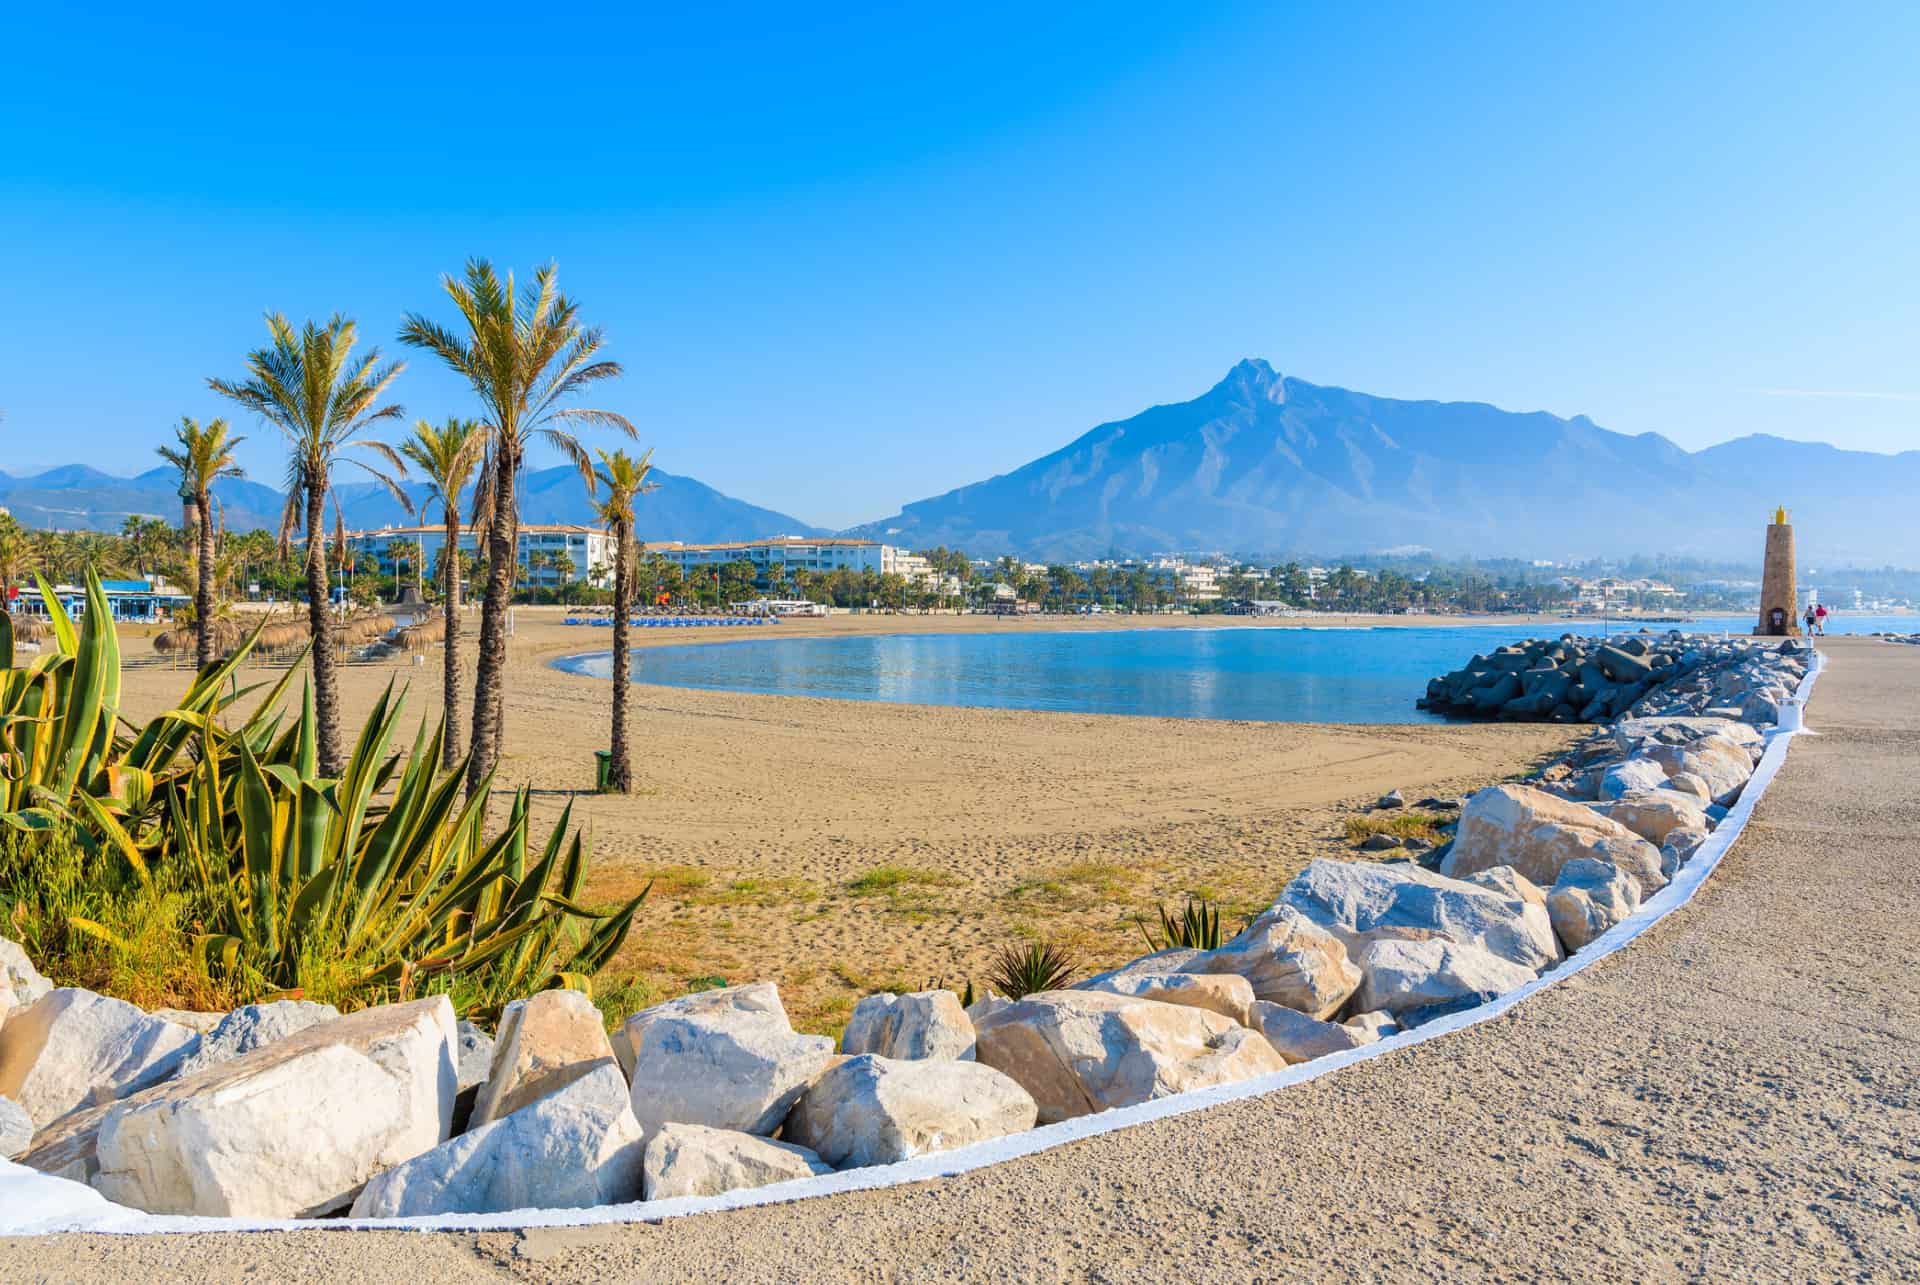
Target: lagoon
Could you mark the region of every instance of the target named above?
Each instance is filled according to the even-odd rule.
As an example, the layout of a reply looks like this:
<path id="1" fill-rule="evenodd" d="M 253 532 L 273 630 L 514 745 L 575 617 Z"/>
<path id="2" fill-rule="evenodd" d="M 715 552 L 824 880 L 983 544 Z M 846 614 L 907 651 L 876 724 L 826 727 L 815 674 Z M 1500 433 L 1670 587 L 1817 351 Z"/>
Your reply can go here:
<path id="1" fill-rule="evenodd" d="M 1242 627 L 777 638 L 640 649 L 633 653 L 634 681 L 694 689 L 937 705 L 1280 722 L 1407 723 L 1443 721 L 1414 707 L 1429 678 L 1465 663 L 1472 655 L 1524 637 L 1608 631 L 1596 621 L 1574 623 L 1365 628 Z M 558 668 L 604 678 L 610 676 L 610 656 L 602 652 L 557 660 Z M 1749 616 L 1702 618 L 1683 627 L 1699 632 L 1747 631 Z M 1899 623 L 1859 617 L 1835 622 L 1837 632 L 1901 627 Z"/>

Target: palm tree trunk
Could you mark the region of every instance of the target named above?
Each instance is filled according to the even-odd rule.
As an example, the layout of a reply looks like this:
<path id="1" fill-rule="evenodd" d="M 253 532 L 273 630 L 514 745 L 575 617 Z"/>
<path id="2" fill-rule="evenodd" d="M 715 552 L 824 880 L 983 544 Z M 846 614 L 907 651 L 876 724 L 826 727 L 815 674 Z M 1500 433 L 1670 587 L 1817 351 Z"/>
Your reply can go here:
<path id="1" fill-rule="evenodd" d="M 195 637 L 196 669 L 203 669 L 213 661 L 213 536 L 209 499 L 202 490 L 195 496 L 196 520 L 195 615 Z"/>
<path id="2" fill-rule="evenodd" d="M 318 753 L 320 775 L 338 777 L 344 766 L 339 733 L 338 658 L 335 649 L 335 631 L 330 603 L 324 535 L 325 482 L 308 481 L 306 523 L 308 546 L 307 573 L 310 627 L 312 638 L 311 659 L 319 740 Z"/>
<path id="3" fill-rule="evenodd" d="M 510 444 L 502 444 L 497 460 L 493 514 L 487 537 L 488 579 L 483 601 L 474 700 L 473 728 L 466 790 L 470 799 L 496 766 L 500 753 L 503 682 L 506 659 L 506 620 L 516 568 L 515 463 Z"/>
<path id="4" fill-rule="evenodd" d="M 610 789 L 623 794 L 631 792 L 632 780 L 627 729 L 629 681 L 629 537 L 624 529 L 616 532 L 618 544 L 615 567 L 612 674 Z"/>
<path id="5" fill-rule="evenodd" d="M 443 767 L 452 769 L 461 754 L 460 727 L 458 646 L 460 578 L 459 525 L 457 511 L 450 508 L 447 516 L 443 560 L 445 564 L 443 703 Z"/>

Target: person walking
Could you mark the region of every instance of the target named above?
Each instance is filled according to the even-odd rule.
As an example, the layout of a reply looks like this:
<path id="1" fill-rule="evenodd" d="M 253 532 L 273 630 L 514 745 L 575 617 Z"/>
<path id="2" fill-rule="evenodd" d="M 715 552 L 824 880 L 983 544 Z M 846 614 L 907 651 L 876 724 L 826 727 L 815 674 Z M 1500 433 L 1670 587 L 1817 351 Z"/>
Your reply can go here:
<path id="1" fill-rule="evenodd" d="M 1828 611 L 1824 604 L 1819 604 L 1815 611 L 1815 628 L 1818 636 L 1825 636 L 1825 628 L 1828 615 Z"/>
<path id="2" fill-rule="evenodd" d="M 1810 603 L 1805 612 L 1804 623 L 1805 634 L 1810 637 L 1815 635 L 1817 627 L 1818 619 L 1815 604 Z"/>

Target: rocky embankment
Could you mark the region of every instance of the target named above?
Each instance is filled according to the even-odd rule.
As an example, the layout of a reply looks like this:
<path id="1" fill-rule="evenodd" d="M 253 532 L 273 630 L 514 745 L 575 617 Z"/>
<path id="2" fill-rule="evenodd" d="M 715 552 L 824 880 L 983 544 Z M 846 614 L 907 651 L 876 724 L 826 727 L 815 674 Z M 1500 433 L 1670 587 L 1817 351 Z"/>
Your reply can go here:
<path id="1" fill-rule="evenodd" d="M 338 1014 L 325 1006 L 281 1002 L 216 1014 L 145 1012 L 118 999 L 50 985 L 16 944 L 0 939 L 0 1155 L 145 1212 L 263 1217 L 394 1216 L 604 1206 L 757 1187 L 942 1151 L 1101 1111 L 1243 1080 L 1371 1042 L 1493 999 L 1556 967 L 1635 911 L 1683 867 L 1745 789 L 1764 744 L 1765 719 L 1806 669 L 1804 649 L 1665 642 L 1657 654 L 1616 650 L 1672 675 L 1633 697 L 1663 712 L 1622 720 L 1531 782 L 1490 787 L 1464 801 L 1451 840 L 1408 861 L 1314 861 L 1242 932 L 1215 950 L 1164 950 L 1068 988 L 963 1005 L 951 991 L 871 995 L 857 1006 L 840 1042 L 794 1032 L 771 982 L 700 992 L 638 1012 L 611 1034 L 585 995 L 554 989 L 508 1006 L 494 1037 L 457 1020 L 444 997 Z M 1600 667 L 1598 651 L 1565 640 L 1496 652 L 1527 663 L 1480 666 L 1519 681 L 1559 650 Z"/>
<path id="2" fill-rule="evenodd" d="M 1753 638 L 1720 641 L 1674 632 L 1603 639 L 1564 635 L 1554 640 L 1534 639 L 1502 647 L 1488 655 L 1476 655 L 1464 667 L 1431 680 L 1418 707 L 1456 715 L 1526 721 L 1606 722 L 1620 717 L 1710 715 L 1760 724 L 1777 722 L 1779 706 L 1791 696 L 1792 658 L 1800 657 L 1799 672 L 1804 672 L 1804 643 Z"/>

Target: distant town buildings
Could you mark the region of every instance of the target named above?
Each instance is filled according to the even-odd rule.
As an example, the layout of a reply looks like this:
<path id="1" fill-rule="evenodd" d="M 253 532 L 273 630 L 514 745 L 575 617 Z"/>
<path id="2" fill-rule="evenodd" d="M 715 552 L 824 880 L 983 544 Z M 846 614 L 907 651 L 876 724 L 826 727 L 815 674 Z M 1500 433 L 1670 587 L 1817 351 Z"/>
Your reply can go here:
<path id="1" fill-rule="evenodd" d="M 582 582 L 597 588 L 611 587 L 614 558 L 613 540 L 603 529 L 577 524 L 524 523 L 518 528 L 518 551 L 523 583 L 546 588 L 570 582 Z M 444 526 L 392 526 L 347 533 L 346 542 L 358 561 L 364 558 L 383 575 L 405 574 L 432 581 L 445 540 Z M 470 526 L 462 531 L 458 545 L 463 556 L 479 556 L 480 535 Z"/>

